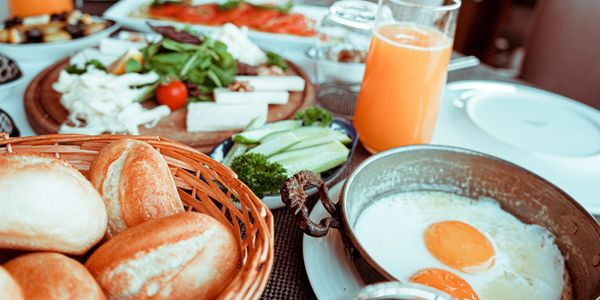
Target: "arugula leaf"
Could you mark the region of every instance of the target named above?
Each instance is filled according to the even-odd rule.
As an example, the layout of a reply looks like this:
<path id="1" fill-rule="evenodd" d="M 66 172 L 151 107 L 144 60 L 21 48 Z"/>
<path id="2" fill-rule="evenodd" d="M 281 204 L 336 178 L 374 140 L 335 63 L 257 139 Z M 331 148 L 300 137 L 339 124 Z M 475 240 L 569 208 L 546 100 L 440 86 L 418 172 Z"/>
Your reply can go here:
<path id="1" fill-rule="evenodd" d="M 142 71 L 142 64 L 140 64 L 140 62 L 132 58 L 129 58 L 126 63 L 125 66 L 125 73 L 136 73 Z"/>
<path id="2" fill-rule="evenodd" d="M 281 68 L 285 71 L 288 67 L 288 66 L 284 58 L 276 53 L 272 52 L 273 51 L 269 51 L 266 53 L 267 57 L 267 65 L 272 66 L 277 66 Z"/>
<path id="3" fill-rule="evenodd" d="M 86 72 L 88 67 L 93 65 L 96 69 L 101 70 L 106 70 L 106 68 L 100 61 L 96 59 L 91 59 L 93 60 L 86 61 L 83 67 L 84 68 L 80 68 L 75 65 L 70 65 L 65 68 L 65 71 L 70 74 L 76 74 L 80 75 Z"/>
<path id="4" fill-rule="evenodd" d="M 171 50 L 177 52 L 181 52 L 192 51 L 200 49 L 202 46 L 191 44 L 178 42 L 171 39 L 165 38 L 162 42 L 161 46 L 166 49 Z"/>
<path id="5" fill-rule="evenodd" d="M 213 88 L 227 86 L 234 81 L 237 69 L 237 62 L 227 50 L 227 45 L 219 41 L 213 40 L 206 36 L 193 36 L 186 32 L 189 42 L 165 38 L 159 42 L 148 46 L 142 50 L 144 57 L 143 71 L 154 71 L 163 77 L 175 78 L 196 86 L 199 92 L 203 96 L 189 95 L 189 98 L 199 98 L 194 101 L 211 99 Z M 171 32 L 173 34 L 182 32 L 170 27 L 164 26 L 159 30 Z M 203 40 L 201 44 L 196 43 L 195 40 Z"/>
<path id="6" fill-rule="evenodd" d="M 184 3 L 180 0 L 154 0 L 151 5 L 151 6 L 155 6 L 154 7 L 166 4 L 173 4 L 180 5 Z"/>
<path id="7" fill-rule="evenodd" d="M 229 0 L 224 3 L 220 4 L 219 5 L 219 9 L 223 10 L 227 10 L 239 7 L 243 1 L 244 0 Z"/>
<path id="8" fill-rule="evenodd" d="M 293 8 L 293 1 L 289 1 L 284 4 L 280 6 L 269 5 L 267 4 L 250 4 L 253 6 L 257 8 L 269 10 L 276 10 L 282 13 L 286 14 L 290 13 L 292 8 Z"/>

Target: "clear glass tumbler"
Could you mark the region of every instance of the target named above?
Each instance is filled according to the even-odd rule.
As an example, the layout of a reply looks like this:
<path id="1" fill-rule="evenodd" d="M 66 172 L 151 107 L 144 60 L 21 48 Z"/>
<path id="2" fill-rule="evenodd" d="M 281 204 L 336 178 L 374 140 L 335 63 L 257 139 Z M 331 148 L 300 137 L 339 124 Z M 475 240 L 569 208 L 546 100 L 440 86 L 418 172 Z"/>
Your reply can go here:
<path id="1" fill-rule="evenodd" d="M 447 69 L 451 54 L 458 10 L 461 4 L 460 0 L 421 1 L 417 0 L 379 0 L 379 6 L 367 59 L 365 72 L 357 102 L 353 123 L 358 131 L 362 144 L 373 153 L 400 146 L 414 144 L 429 143 L 432 137 L 438 114 L 440 100 L 443 92 L 447 76 Z"/>
<path id="2" fill-rule="evenodd" d="M 354 111 L 354 106 L 365 68 L 365 61 L 371 38 L 372 28 L 375 20 L 377 5 L 373 2 L 357 0 L 343 0 L 334 3 L 330 8 L 329 14 L 317 24 L 317 36 L 314 55 L 317 79 L 317 98 L 320 105 L 341 117 L 351 118 Z"/>

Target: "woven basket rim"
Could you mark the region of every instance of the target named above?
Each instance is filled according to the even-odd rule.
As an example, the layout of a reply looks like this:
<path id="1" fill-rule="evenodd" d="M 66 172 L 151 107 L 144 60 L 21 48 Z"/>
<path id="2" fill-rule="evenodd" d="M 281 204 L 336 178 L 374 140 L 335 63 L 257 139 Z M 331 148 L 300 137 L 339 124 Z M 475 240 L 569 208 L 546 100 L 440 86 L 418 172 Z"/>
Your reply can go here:
<path id="1" fill-rule="evenodd" d="M 168 163 L 183 201 L 188 209 L 206 213 L 228 224 L 234 232 L 241 249 L 241 256 L 239 271 L 219 295 L 218 299 L 258 299 L 266 286 L 272 268 L 274 257 L 274 227 L 272 214 L 265 204 L 244 184 L 237 177 L 233 171 L 204 154 L 191 147 L 169 139 L 156 136 L 57 134 L 10 138 L 6 133 L 0 133 L 0 155 L 9 155 L 13 153 L 37 153 L 64 158 L 85 175 L 91 161 L 102 147 L 111 142 L 123 139 L 134 139 L 147 142 L 161 153 Z M 236 198 L 239 202 L 235 203 L 232 197 Z"/>

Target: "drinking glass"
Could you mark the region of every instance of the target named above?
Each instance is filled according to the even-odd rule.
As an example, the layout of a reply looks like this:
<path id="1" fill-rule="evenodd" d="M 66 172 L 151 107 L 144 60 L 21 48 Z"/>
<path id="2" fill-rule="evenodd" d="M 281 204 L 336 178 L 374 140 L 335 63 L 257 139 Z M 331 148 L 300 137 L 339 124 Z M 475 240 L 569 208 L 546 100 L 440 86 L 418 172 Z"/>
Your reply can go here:
<path id="1" fill-rule="evenodd" d="M 439 0 L 437 5 L 431 1 L 407 0 L 379 0 L 378 11 L 373 31 L 373 35 L 366 62 L 366 68 L 359 94 L 353 122 L 359 133 L 360 140 L 367 150 L 373 153 L 404 145 L 427 143 L 431 140 L 438 115 L 439 105 L 447 77 L 447 69 L 450 58 L 460 0 Z"/>
<path id="2" fill-rule="evenodd" d="M 354 106 L 365 68 L 364 63 L 371 39 L 372 27 L 374 23 L 377 10 L 377 4 L 368 1 L 354 0 L 342 0 L 334 3 L 330 8 L 328 15 L 323 18 L 317 26 L 317 36 L 315 44 L 315 52 L 317 99 L 320 105 L 337 115 L 342 117 L 351 118 L 354 111 Z"/>
<path id="3" fill-rule="evenodd" d="M 69 12 L 74 9 L 74 0 L 8 0 L 9 15 L 12 17 L 16 16 L 20 17 L 24 17 L 43 14 L 49 14 L 56 13 Z"/>

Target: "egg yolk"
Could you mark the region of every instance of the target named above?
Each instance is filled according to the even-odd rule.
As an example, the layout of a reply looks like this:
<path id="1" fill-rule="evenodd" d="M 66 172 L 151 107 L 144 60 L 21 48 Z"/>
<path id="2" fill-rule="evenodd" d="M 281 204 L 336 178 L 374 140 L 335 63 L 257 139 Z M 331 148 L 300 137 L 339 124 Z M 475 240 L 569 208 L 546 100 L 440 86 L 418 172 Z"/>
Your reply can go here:
<path id="1" fill-rule="evenodd" d="M 450 272 L 440 269 L 429 268 L 431 269 L 425 269 L 418 272 L 411 276 L 410 281 L 416 283 L 425 285 L 436 289 L 446 293 L 455 299 L 460 300 L 479 300 L 478 296 L 469 284 L 462 278 Z"/>
<path id="2" fill-rule="evenodd" d="M 465 223 L 458 221 L 442 221 L 430 225 L 425 232 L 424 238 L 426 246 L 431 254 L 444 264 L 457 270 L 469 273 L 478 273 L 488 270 L 494 263 L 494 250 L 488 239 L 480 232 L 475 228 Z"/>

